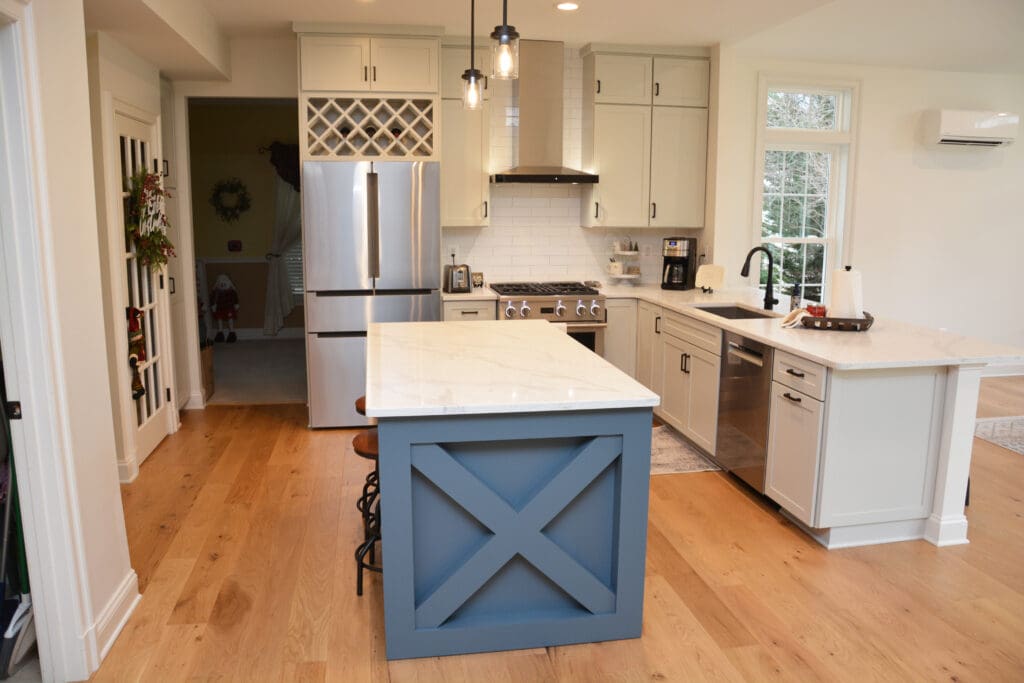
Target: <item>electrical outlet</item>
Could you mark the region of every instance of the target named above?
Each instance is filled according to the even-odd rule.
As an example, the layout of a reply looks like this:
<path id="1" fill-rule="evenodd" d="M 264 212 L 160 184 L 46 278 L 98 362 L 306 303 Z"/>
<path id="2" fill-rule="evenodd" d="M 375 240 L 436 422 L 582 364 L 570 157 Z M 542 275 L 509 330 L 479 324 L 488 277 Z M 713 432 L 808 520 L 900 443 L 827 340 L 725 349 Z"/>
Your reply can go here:
<path id="1" fill-rule="evenodd" d="M 458 245 L 449 245 L 447 249 L 446 254 L 449 259 L 453 259 L 457 260 L 459 256 L 459 250 Z"/>

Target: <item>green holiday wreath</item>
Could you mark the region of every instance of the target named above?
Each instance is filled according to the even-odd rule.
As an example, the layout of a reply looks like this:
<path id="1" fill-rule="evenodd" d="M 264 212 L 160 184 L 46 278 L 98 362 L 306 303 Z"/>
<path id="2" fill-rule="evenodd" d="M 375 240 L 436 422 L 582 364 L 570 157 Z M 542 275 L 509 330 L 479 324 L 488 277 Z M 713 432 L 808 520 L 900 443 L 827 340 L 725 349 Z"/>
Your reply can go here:
<path id="1" fill-rule="evenodd" d="M 175 255 L 174 246 L 165 232 L 170 228 L 165 211 L 165 200 L 171 196 L 162 188 L 160 176 L 142 171 L 130 178 L 130 196 L 127 208 L 126 225 L 126 235 L 134 246 L 137 258 L 144 265 L 159 268 L 166 264 L 169 257 Z"/>
<path id="2" fill-rule="evenodd" d="M 240 215 L 251 208 L 251 198 L 245 185 L 239 178 L 221 180 L 214 184 L 209 201 L 220 219 L 229 223 L 238 220 Z"/>

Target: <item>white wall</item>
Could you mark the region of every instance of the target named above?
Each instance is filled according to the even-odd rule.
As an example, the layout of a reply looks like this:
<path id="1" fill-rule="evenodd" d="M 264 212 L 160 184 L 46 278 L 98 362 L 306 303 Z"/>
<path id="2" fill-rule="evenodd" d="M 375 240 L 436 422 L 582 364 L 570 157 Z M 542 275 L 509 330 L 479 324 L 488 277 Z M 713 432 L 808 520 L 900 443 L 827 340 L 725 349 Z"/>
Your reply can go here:
<path id="1" fill-rule="evenodd" d="M 753 181 L 758 73 L 803 75 L 861 82 L 859 138 L 852 196 L 852 224 L 849 228 L 851 263 L 864 272 L 865 306 L 872 313 L 1024 347 L 1024 309 L 1020 260 L 1024 245 L 1024 142 L 1002 149 L 942 148 L 922 143 L 920 133 L 921 113 L 931 108 L 990 109 L 1024 112 L 1024 75 L 1000 75 L 777 61 L 739 55 L 731 48 L 721 48 L 720 68 L 714 239 L 715 256 L 735 283 L 744 254 L 754 241 Z"/>
<path id="2" fill-rule="evenodd" d="M 611 242 L 629 237 L 640 243 L 643 257 L 636 261 L 641 266 L 642 282 L 658 283 L 662 260 L 660 254 L 662 238 L 673 235 L 700 236 L 701 230 L 660 230 L 647 228 L 628 230 L 581 227 L 581 189 L 573 185 L 510 184 L 491 186 L 491 226 L 484 228 L 445 228 L 442 237 L 443 254 L 453 245 L 458 249 L 458 263 L 468 263 L 474 271 L 483 272 L 487 282 L 523 280 L 595 279 L 612 284 L 605 271 L 611 251 Z M 491 172 L 504 170 L 517 165 L 518 107 L 516 82 L 492 80 L 490 84 L 491 146 Z M 580 168 L 582 152 L 582 61 L 576 47 L 566 47 L 564 53 L 563 164 L 572 168 Z"/>
<path id="3" fill-rule="evenodd" d="M 77 632 L 95 648 L 103 649 L 138 595 L 135 574 L 130 566 L 116 466 L 111 396 L 109 391 L 99 252 L 96 218 L 83 8 L 81 0 L 35 0 L 30 6 L 34 19 L 32 53 L 36 61 L 37 76 L 32 85 L 39 100 L 34 125 L 39 134 L 34 159 L 40 180 L 41 230 L 50 309 L 38 313 L 51 319 L 58 347 L 53 372 L 58 389 L 55 399 L 62 407 L 59 418 L 69 464 L 67 497 L 78 516 L 76 529 L 85 584 L 85 621 Z M 72 620 L 68 604 L 62 616 Z M 54 454 L 39 454 L 33 457 L 58 457 Z"/>

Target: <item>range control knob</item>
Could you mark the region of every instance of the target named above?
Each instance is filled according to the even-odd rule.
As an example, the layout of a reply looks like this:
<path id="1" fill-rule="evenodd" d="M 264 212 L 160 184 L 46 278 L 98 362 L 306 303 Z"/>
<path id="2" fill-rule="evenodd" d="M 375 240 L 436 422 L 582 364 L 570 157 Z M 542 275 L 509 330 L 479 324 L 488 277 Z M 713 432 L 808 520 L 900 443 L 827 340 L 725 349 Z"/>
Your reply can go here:
<path id="1" fill-rule="evenodd" d="M 601 307 L 598 301 L 592 301 L 590 308 L 590 312 L 591 316 L 596 317 L 599 315 Z"/>
<path id="2" fill-rule="evenodd" d="M 586 314 L 586 307 L 581 299 L 577 303 L 576 309 L 576 314 L 579 318 Z"/>
<path id="3" fill-rule="evenodd" d="M 523 318 L 527 318 L 532 310 L 526 301 L 523 301 L 520 310 L 520 316 Z"/>
<path id="4" fill-rule="evenodd" d="M 508 302 L 504 312 L 505 316 L 510 319 L 513 318 L 516 312 L 515 306 L 512 302 Z"/>
<path id="5" fill-rule="evenodd" d="M 558 300 L 555 307 L 554 312 L 557 317 L 562 317 L 566 310 L 566 308 L 562 300 Z"/>

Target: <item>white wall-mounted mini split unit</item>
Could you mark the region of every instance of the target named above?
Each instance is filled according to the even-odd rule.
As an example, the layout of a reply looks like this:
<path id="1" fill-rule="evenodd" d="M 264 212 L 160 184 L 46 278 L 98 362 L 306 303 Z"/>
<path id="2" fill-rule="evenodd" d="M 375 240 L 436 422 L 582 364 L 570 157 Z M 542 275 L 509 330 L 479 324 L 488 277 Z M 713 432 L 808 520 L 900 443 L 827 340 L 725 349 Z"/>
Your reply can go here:
<path id="1" fill-rule="evenodd" d="M 970 146 L 997 147 L 1012 143 L 1017 138 L 1021 115 L 1005 112 L 956 110 L 929 110 L 926 115 L 927 142 L 934 144 Z"/>

